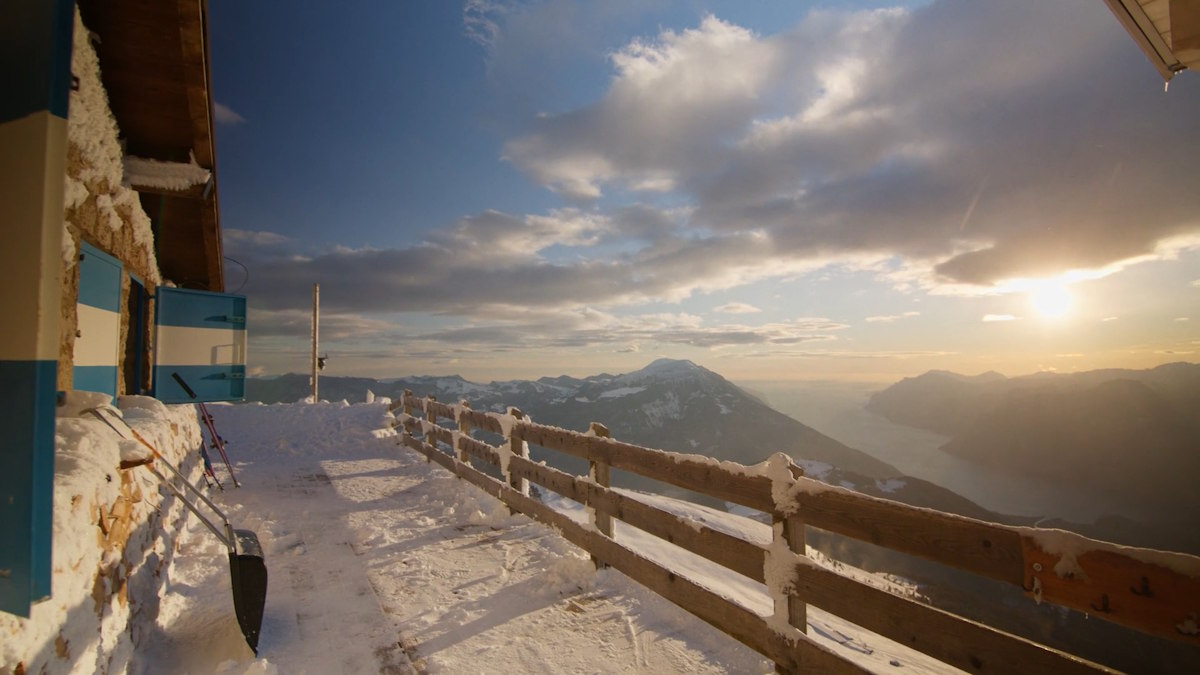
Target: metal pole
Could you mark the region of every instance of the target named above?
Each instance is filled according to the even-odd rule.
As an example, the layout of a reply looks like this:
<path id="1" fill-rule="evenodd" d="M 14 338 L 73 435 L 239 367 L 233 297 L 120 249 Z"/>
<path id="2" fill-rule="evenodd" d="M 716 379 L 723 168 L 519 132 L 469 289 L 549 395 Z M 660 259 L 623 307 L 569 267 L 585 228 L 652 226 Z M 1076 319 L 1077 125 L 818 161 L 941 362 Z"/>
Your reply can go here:
<path id="1" fill-rule="evenodd" d="M 313 289 L 312 343 L 311 364 L 312 398 L 314 403 L 319 402 L 318 393 L 318 353 L 319 331 L 319 284 L 314 282 Z"/>

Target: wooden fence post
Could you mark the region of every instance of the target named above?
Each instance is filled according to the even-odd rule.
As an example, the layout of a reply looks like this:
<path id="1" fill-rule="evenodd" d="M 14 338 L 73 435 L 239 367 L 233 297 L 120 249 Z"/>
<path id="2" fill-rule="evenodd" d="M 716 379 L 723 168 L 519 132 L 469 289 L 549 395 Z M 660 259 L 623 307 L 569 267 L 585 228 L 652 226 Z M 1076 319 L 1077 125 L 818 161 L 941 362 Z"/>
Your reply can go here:
<path id="1" fill-rule="evenodd" d="M 797 515 L 792 515 L 781 518 L 777 513 L 773 518 L 776 532 L 781 532 L 783 538 L 792 552 L 801 556 L 806 556 L 806 535 L 804 519 Z M 789 624 L 803 633 L 807 633 L 807 620 L 806 603 L 791 593 L 774 598 L 776 615 L 780 614 L 785 602 Z M 790 467 L 793 477 L 797 479 L 803 477 L 803 469 L 793 463 Z"/>
<path id="2" fill-rule="evenodd" d="M 609 463 L 589 460 L 589 477 L 597 484 L 606 488 L 610 487 L 610 467 Z M 590 513 L 592 523 L 601 533 L 610 538 L 614 537 L 612 518 L 611 514 L 601 512 L 589 505 L 588 509 Z M 592 422 L 589 428 L 590 433 L 595 437 L 610 438 L 610 432 L 602 423 Z"/>
<path id="3" fill-rule="evenodd" d="M 470 423 L 464 420 L 461 414 L 458 425 L 461 436 L 470 437 L 471 433 Z M 470 466 L 471 462 L 470 456 L 463 448 L 456 448 L 459 461 Z M 467 410 L 471 410 L 471 406 L 466 400 L 462 400 L 459 405 Z"/>
<path id="4" fill-rule="evenodd" d="M 804 521 L 798 516 L 793 515 L 786 518 L 784 522 L 784 535 L 792 552 L 802 556 L 806 556 L 806 534 Z M 806 605 L 804 601 L 790 593 L 787 598 L 789 623 L 803 633 L 807 633 L 807 620 Z"/>
<path id="5" fill-rule="evenodd" d="M 415 396 L 411 389 L 404 389 L 402 397 L 402 408 L 404 413 L 410 417 L 413 417 L 414 409 L 412 402 Z M 431 459 L 426 456 L 426 462 L 430 463 Z M 405 433 L 408 433 L 406 429 Z"/>
<path id="6" fill-rule="evenodd" d="M 423 406 L 423 412 L 430 425 L 437 425 L 437 415 L 429 404 L 431 402 L 436 402 L 436 396 L 432 394 L 427 394 L 425 402 Z M 431 433 L 426 435 L 426 442 L 437 450 L 438 444 L 436 436 Z"/>
<path id="7" fill-rule="evenodd" d="M 614 529 L 611 514 L 602 512 L 589 504 L 587 507 L 592 525 L 602 534 L 610 539 L 614 539 Z M 610 487 L 610 465 L 605 462 L 599 462 L 589 459 L 589 476 L 596 484 L 606 488 Z M 591 422 L 588 430 L 593 436 L 603 438 L 610 438 L 610 432 L 606 426 L 597 422 Z M 609 566 L 593 553 L 590 558 L 597 570 Z"/>
<path id="8" fill-rule="evenodd" d="M 528 450 L 522 438 L 517 433 L 511 433 L 509 439 L 510 451 L 515 455 L 528 460 Z M 508 477 L 510 486 L 526 497 L 529 493 L 529 485 L 527 479 L 513 476 L 510 471 Z M 519 420 L 524 419 L 524 414 L 518 408 L 509 408 L 509 414 Z"/>

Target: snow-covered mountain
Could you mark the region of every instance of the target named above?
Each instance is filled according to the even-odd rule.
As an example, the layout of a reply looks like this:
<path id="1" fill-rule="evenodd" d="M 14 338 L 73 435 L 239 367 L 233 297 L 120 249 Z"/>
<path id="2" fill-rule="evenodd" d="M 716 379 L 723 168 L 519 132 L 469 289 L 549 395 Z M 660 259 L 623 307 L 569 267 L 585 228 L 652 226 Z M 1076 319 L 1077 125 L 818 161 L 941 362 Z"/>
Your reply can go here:
<path id="1" fill-rule="evenodd" d="M 396 398 L 407 388 L 419 395 L 434 394 L 441 402 L 469 401 L 475 409 L 503 411 L 510 406 L 519 408 L 538 422 L 585 431 L 591 422 L 602 422 L 617 439 L 646 446 L 754 464 L 781 450 L 798 459 L 822 462 L 869 477 L 887 479 L 901 473 L 890 465 L 847 446 L 771 408 L 715 373 L 686 360 L 659 359 L 640 370 L 620 375 L 600 374 L 581 379 L 564 376 L 533 381 L 517 380 L 476 384 L 459 377 L 409 377 L 383 382 L 366 378 L 321 378 L 321 394 L 324 399 L 360 400 L 367 390 Z M 270 403 L 299 400 L 308 389 L 307 376 L 288 375 L 268 380 L 250 380 L 248 399 Z"/>
<path id="2" fill-rule="evenodd" d="M 397 399 L 406 388 L 419 395 L 434 394 L 440 402 L 468 400 L 475 409 L 502 411 L 511 406 L 519 408 L 538 422 L 583 431 L 594 421 L 606 425 L 614 438 L 648 447 L 701 455 L 753 465 L 780 451 L 789 455 L 815 478 L 877 496 L 979 518 L 1008 522 L 1018 521 L 987 510 L 953 492 L 923 480 L 905 476 L 893 466 L 838 441 L 775 410 L 716 373 L 687 360 L 659 359 L 636 371 L 616 375 L 604 373 L 583 378 L 565 376 L 478 384 L 456 376 L 418 376 L 382 381 L 366 378 L 323 377 L 319 383 L 323 400 L 361 400 L 367 390 Z M 308 376 L 287 375 L 271 379 L 251 379 L 248 384 L 248 398 L 269 403 L 300 400 L 309 392 Z M 534 447 L 534 458 L 576 473 L 586 473 L 586 463 Z M 670 492 L 669 488 L 620 472 L 613 478 L 617 485 Z"/>

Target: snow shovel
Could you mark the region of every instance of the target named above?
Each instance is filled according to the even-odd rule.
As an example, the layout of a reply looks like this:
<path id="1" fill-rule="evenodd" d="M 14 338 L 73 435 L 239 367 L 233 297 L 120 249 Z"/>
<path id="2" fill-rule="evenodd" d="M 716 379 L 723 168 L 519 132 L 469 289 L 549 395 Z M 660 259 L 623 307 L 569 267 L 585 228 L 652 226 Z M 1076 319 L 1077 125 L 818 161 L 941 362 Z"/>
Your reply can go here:
<path id="1" fill-rule="evenodd" d="M 107 407 L 97 407 L 84 410 L 103 422 L 122 438 L 127 438 L 112 421 L 117 419 L 134 437 L 151 451 L 156 459 L 168 468 L 190 492 L 206 504 L 222 521 L 223 528 L 219 528 L 169 479 L 150 463 L 145 466 L 168 487 L 199 520 L 227 547 L 231 574 L 232 590 L 235 612 L 241 629 L 249 646 L 256 655 L 265 605 L 267 586 L 267 571 L 260 543 L 255 532 L 243 529 L 234 529 L 227 517 L 211 500 L 190 483 L 184 475 L 120 416 Z"/>

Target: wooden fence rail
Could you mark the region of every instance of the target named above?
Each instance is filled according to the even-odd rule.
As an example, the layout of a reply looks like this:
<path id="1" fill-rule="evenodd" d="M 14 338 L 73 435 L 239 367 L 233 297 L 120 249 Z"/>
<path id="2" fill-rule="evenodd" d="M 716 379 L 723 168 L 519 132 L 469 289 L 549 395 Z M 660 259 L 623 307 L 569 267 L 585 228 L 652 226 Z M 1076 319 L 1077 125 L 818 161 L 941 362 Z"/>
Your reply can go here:
<path id="1" fill-rule="evenodd" d="M 654 450 L 610 439 L 604 426 L 594 423 L 586 434 L 534 423 L 514 408 L 503 414 L 472 410 L 467 404 L 449 405 L 407 393 L 393 405 L 403 444 L 504 501 L 509 507 L 555 527 L 599 563 L 608 564 L 775 661 L 781 670 L 799 672 L 859 672 L 859 668 L 805 635 L 805 608 L 808 603 L 968 672 L 1079 673 L 1110 672 L 1105 667 L 869 585 L 820 566 L 805 555 L 804 532 L 809 525 L 1022 587 L 1034 601 L 1061 605 L 1148 633 L 1200 646 L 1200 557 L 1123 547 L 1061 531 L 1004 526 L 867 496 L 810 479 L 782 453 L 751 467 L 701 456 Z M 772 517 L 774 538 L 770 545 L 749 541 L 661 509 L 608 487 L 608 468 L 617 468 L 764 512 Z M 764 617 L 685 578 L 615 541 L 612 520 L 619 520 L 766 586 L 774 599 L 774 615 Z M 528 459 L 529 443 L 589 461 L 589 476 L 576 476 Z M 586 527 L 528 495 L 529 482 L 585 505 L 591 521 Z M 473 459 L 498 467 L 505 480 L 499 482 L 472 466 Z M 472 430 L 483 430 L 504 438 L 503 445 L 492 446 L 471 436 Z M 442 419 L 456 423 L 454 430 L 437 424 Z"/>

